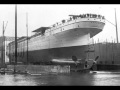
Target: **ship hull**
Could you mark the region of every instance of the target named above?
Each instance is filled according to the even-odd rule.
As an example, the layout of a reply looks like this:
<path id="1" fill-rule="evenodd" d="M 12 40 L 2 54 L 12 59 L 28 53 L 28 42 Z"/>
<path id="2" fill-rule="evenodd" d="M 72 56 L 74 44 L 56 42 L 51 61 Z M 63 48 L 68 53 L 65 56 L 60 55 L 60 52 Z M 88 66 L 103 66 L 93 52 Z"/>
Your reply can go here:
<path id="1" fill-rule="evenodd" d="M 27 52 L 26 54 L 25 52 L 23 57 L 18 56 L 17 61 L 18 59 L 18 62 L 28 63 L 39 64 L 52 64 L 52 63 L 51 61 L 55 59 L 65 61 L 72 61 L 72 56 L 76 56 L 78 60 L 79 60 L 83 59 L 87 57 L 87 55 L 85 51 L 88 49 L 88 45 L 82 45 L 84 46 L 79 46 L 65 47 L 57 48 L 47 49 L 41 50 L 29 51 L 28 54 L 28 62 L 27 59 Z M 14 57 L 10 56 L 10 60 L 14 61 Z"/>
<path id="2" fill-rule="evenodd" d="M 27 57 L 27 47 L 26 42 L 23 42 L 23 46 L 22 43 L 18 45 L 17 63 L 18 62 L 26 63 L 39 64 L 53 64 L 53 62 L 52 61 L 56 59 L 62 61 L 73 61 L 72 58 L 72 56 L 74 56 L 79 60 L 87 58 L 86 52 L 84 51 L 88 50 L 89 42 L 91 37 L 92 37 L 98 33 L 102 31 L 102 28 L 94 27 L 92 27 L 94 25 L 93 23 L 82 22 L 84 27 L 78 27 L 72 28 L 72 26 L 68 28 L 69 27 L 64 28 L 64 30 L 57 33 L 48 35 L 49 36 L 43 35 L 41 37 L 41 35 L 34 37 L 30 38 L 30 40 L 28 42 L 28 60 Z M 9 55 L 9 59 L 10 63 L 15 61 L 15 58 L 13 54 L 14 52 L 14 47 L 13 49 L 11 48 Z M 81 26 L 83 25 L 77 24 Z M 96 26 L 100 26 L 96 24 Z M 88 27 L 90 27 L 91 25 L 91 28 Z"/>
<path id="3" fill-rule="evenodd" d="M 58 34 L 52 35 L 48 37 L 44 37 L 44 35 L 41 40 L 40 38 L 39 43 L 36 39 L 36 42 L 35 40 L 33 45 L 33 43 L 29 44 L 28 49 L 28 61 L 27 58 L 27 51 L 21 52 L 23 51 L 18 50 L 17 59 L 18 62 L 26 63 L 41 64 L 53 64 L 53 62 L 51 62 L 55 59 L 64 61 L 73 61 L 72 58 L 72 56 L 76 56 L 78 60 L 84 59 L 87 58 L 86 52 L 84 51 L 88 50 L 89 43 L 90 39 L 90 33 L 87 32 L 91 31 L 97 33 L 98 33 L 102 30 L 101 29 L 91 28 L 83 29 L 83 28 L 81 29 L 73 29 L 66 31 L 64 31 Z M 14 62 L 15 61 L 14 58 L 15 58 L 14 55 L 10 54 L 9 53 L 9 58 L 10 62 Z"/>

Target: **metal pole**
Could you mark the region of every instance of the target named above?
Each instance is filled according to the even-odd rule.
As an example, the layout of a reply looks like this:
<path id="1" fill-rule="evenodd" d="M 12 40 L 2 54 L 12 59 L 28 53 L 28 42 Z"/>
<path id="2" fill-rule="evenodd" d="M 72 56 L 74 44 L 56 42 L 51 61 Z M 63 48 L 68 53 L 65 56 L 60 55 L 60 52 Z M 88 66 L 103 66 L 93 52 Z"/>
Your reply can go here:
<path id="1" fill-rule="evenodd" d="M 4 52 L 3 56 L 4 54 L 3 58 L 4 57 L 3 61 L 3 65 L 5 65 L 5 40 L 4 31 L 5 33 L 4 25 L 4 21 L 3 23 L 3 43 L 4 49 L 3 48 Z"/>
<path id="2" fill-rule="evenodd" d="M 5 38 L 4 34 L 6 27 L 4 27 L 4 20 L 3 22 L 3 31 L 2 44 L 2 67 L 5 67 Z M 7 21 L 6 25 L 7 27 L 7 23 L 8 23 Z"/>
<path id="3" fill-rule="evenodd" d="M 3 68 L 3 35 L 2 37 L 2 43 L 1 54 L 1 65 Z"/>
<path id="4" fill-rule="evenodd" d="M 4 20 L 3 22 L 3 31 L 2 44 L 2 68 L 4 65 Z"/>
<path id="5" fill-rule="evenodd" d="M 115 17 L 116 29 L 116 34 L 117 44 L 119 42 L 118 39 L 118 34 L 117 25 L 117 21 L 116 12 L 116 8 L 115 10 Z"/>
<path id="6" fill-rule="evenodd" d="M 26 13 L 26 27 L 27 31 L 26 29 L 27 33 L 26 31 L 27 35 L 27 64 L 28 62 L 28 13 Z"/>
<path id="7" fill-rule="evenodd" d="M 16 71 L 15 65 L 17 64 L 17 5 L 15 5 L 15 57 L 14 70 L 14 74 Z"/>
<path id="8" fill-rule="evenodd" d="M 5 66 L 6 55 L 6 51 L 5 53 L 6 48 L 5 44 L 6 38 L 4 34 L 5 34 L 5 31 L 7 26 L 8 20 L 5 27 L 4 26 L 4 21 L 3 24 L 3 28 L 4 32 L 3 30 L 4 43 L 4 64 Z"/>
<path id="9" fill-rule="evenodd" d="M 17 64 L 17 5 L 15 5 L 15 64 Z"/>
<path id="10" fill-rule="evenodd" d="M 112 23 L 106 19 L 104 19 L 116 27 L 116 36 L 117 44 L 119 42 L 118 37 L 118 33 L 117 24 L 117 20 L 116 11 L 116 7 L 115 10 L 115 24 Z"/>
<path id="11" fill-rule="evenodd" d="M 2 45 L 2 66 L 4 69 L 4 75 L 5 73 L 5 42 L 4 31 L 5 33 L 4 24 L 4 20 L 3 22 L 3 32 Z"/>

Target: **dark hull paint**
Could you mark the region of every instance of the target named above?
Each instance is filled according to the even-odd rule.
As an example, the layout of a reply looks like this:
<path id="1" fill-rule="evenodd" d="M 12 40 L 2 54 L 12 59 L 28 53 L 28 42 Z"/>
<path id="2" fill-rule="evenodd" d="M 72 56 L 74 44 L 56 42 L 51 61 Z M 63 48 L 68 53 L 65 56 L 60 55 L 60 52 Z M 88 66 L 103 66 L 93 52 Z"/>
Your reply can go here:
<path id="1" fill-rule="evenodd" d="M 29 51 L 28 54 L 28 63 L 39 64 L 54 64 L 51 62 L 53 59 L 62 60 L 60 59 L 65 60 L 72 60 L 72 57 L 73 55 L 77 57 L 78 61 L 80 59 L 85 59 L 87 56 L 86 52 L 84 51 L 88 50 L 88 45 L 85 45 L 83 46 L 66 47 L 58 48 L 47 49 L 41 50 Z M 18 53 L 18 56 L 17 61 L 20 62 L 26 63 L 27 62 L 26 59 L 27 59 L 26 57 L 26 53 L 24 53 L 24 56 L 20 56 Z M 13 61 L 14 61 L 14 57 L 10 55 L 10 62 Z"/>

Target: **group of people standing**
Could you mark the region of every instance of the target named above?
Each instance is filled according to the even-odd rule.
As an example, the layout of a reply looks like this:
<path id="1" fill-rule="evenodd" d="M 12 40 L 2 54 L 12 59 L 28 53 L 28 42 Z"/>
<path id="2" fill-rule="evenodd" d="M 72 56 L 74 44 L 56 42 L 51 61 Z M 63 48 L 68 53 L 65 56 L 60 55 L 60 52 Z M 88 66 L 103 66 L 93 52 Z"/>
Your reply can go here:
<path id="1" fill-rule="evenodd" d="M 94 18 L 105 19 L 104 16 L 95 14 L 82 14 L 78 15 L 69 15 L 73 17 L 71 17 L 67 20 L 62 20 L 61 24 L 67 22 L 74 20 L 78 18 Z M 57 23 L 52 26 L 54 27 L 58 25 L 60 24 L 58 23 Z"/>
<path id="2" fill-rule="evenodd" d="M 82 14 L 78 15 L 72 15 L 74 16 L 69 18 L 72 19 L 72 18 L 75 19 L 80 18 L 78 17 L 83 18 L 96 18 L 105 19 L 104 16 L 95 14 Z"/>

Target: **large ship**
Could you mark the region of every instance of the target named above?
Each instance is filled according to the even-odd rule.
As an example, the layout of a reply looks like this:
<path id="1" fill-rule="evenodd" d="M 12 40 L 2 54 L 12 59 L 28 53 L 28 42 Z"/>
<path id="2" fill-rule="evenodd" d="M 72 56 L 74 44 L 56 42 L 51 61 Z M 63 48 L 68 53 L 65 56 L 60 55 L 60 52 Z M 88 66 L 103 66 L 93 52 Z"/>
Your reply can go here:
<path id="1" fill-rule="evenodd" d="M 17 40 L 17 61 L 18 63 L 27 64 L 25 63 L 34 64 L 50 65 L 55 64 L 63 64 L 61 63 L 69 64 L 73 63 L 75 61 L 85 60 L 86 58 L 93 59 L 95 58 L 90 56 L 94 52 L 90 51 L 89 43 L 91 38 L 103 30 L 105 24 L 105 20 L 104 16 L 95 14 L 84 14 L 80 15 L 68 15 L 70 16 L 69 19 L 65 20 L 62 20 L 62 21 L 48 27 L 41 27 L 33 31 L 33 33 L 35 34 L 28 38 L 26 37 L 22 37 L 18 39 Z M 12 65 L 13 62 L 15 62 L 15 41 L 9 43 L 7 48 L 7 54 L 9 57 L 9 61 Z M 88 54 L 89 51 L 89 56 Z"/>

